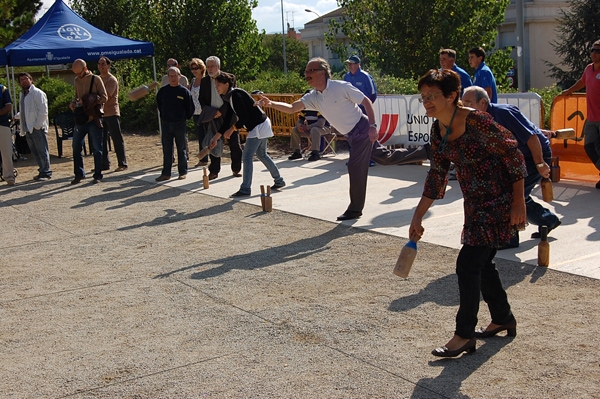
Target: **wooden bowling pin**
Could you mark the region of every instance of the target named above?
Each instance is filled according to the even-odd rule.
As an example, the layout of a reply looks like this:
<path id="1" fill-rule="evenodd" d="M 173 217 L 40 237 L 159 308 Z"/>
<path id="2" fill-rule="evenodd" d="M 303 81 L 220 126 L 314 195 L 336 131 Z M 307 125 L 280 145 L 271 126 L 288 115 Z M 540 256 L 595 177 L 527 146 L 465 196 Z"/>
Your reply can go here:
<path id="1" fill-rule="evenodd" d="M 128 93 L 128 97 L 130 101 L 136 101 L 144 97 L 149 94 L 150 90 L 152 90 L 159 86 L 157 82 L 153 82 L 148 85 L 143 85 L 136 88 Z"/>
<path id="2" fill-rule="evenodd" d="M 393 272 L 396 275 L 403 278 L 407 278 L 410 272 L 413 263 L 417 254 L 417 242 L 420 238 L 417 236 L 412 236 L 402 249 L 399 256 L 395 266 Z"/>
<path id="3" fill-rule="evenodd" d="M 260 188 L 261 192 L 261 196 L 260 196 L 262 208 L 263 212 L 266 211 L 266 204 L 265 197 L 266 199 L 265 189 L 264 185 L 261 185 Z"/>
<path id="4" fill-rule="evenodd" d="M 209 187 L 209 180 L 207 172 L 207 168 L 205 166 L 203 169 L 203 187 L 204 189 L 208 189 Z"/>
<path id="5" fill-rule="evenodd" d="M 543 200 L 548 203 L 553 201 L 553 189 L 552 182 L 550 179 L 546 178 L 542 178 L 541 182 L 541 186 L 542 196 Z"/>
<path id="6" fill-rule="evenodd" d="M 546 267 L 549 266 L 550 249 L 548 239 L 547 241 L 548 227 L 546 226 L 540 226 L 540 237 L 541 239 L 538 245 L 538 258 L 537 262 L 538 266 L 542 266 Z"/>
<path id="7" fill-rule="evenodd" d="M 266 189 L 265 206 L 265 211 L 267 212 L 271 212 L 272 210 L 272 202 L 271 191 L 271 187 L 267 185 Z"/>

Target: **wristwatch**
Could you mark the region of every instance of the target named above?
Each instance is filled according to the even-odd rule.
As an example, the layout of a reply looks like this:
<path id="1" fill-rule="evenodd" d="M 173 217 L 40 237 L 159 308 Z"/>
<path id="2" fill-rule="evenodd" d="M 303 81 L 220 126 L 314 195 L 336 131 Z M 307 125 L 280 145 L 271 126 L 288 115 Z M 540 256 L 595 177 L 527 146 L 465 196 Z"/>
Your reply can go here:
<path id="1" fill-rule="evenodd" d="M 541 162 L 543 163 L 539 163 L 535 165 L 537 169 L 538 168 L 541 168 L 545 166 L 545 162 Z"/>
<path id="2" fill-rule="evenodd" d="M 377 129 L 378 125 L 375 123 L 369 125 L 371 126 L 369 127 Z"/>

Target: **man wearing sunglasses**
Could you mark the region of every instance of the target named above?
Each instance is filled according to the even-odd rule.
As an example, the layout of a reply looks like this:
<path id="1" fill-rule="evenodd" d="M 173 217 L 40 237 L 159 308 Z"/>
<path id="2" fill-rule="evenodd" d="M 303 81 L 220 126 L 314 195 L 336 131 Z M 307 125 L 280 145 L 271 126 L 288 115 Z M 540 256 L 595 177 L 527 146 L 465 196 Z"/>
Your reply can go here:
<path id="1" fill-rule="evenodd" d="M 362 214 L 366 197 L 367 180 L 372 147 L 378 136 L 374 110 L 372 103 L 361 91 L 347 82 L 331 79 L 331 68 L 325 59 L 319 57 L 309 60 L 305 70 L 305 78 L 308 84 L 316 89 L 291 104 L 272 101 L 262 94 L 256 106 L 270 107 L 285 113 L 295 113 L 307 108 L 318 111 L 342 134 L 346 135 L 350 148 L 350 155 L 347 165 L 350 183 L 350 203 L 346 211 L 336 219 L 340 221 L 358 219 Z M 363 105 L 366 112 L 366 116 L 358 106 Z"/>
<path id="2" fill-rule="evenodd" d="M 582 76 L 575 84 L 561 93 L 560 96 L 567 96 L 585 87 L 586 91 L 587 117 L 585 122 L 583 131 L 584 139 L 584 150 L 597 169 L 600 170 L 600 40 L 596 40 L 593 44 L 590 50 L 591 63 L 586 67 Z M 600 181 L 598 181 L 595 187 L 600 190 Z"/>

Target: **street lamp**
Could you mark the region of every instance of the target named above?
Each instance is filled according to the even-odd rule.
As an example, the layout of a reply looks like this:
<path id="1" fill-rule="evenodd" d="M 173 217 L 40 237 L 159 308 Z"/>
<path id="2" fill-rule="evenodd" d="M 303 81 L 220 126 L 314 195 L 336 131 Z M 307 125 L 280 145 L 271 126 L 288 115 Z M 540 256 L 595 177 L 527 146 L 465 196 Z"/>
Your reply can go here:
<path id="1" fill-rule="evenodd" d="M 317 14 L 316 15 L 319 17 L 321 17 L 321 15 L 314 11 L 309 9 L 305 9 L 305 12 Z"/>
<path id="2" fill-rule="evenodd" d="M 282 27 L 283 48 L 284 73 L 287 75 L 287 66 L 286 47 L 286 33 L 284 22 L 284 17 L 283 0 L 281 0 L 281 7 Z"/>

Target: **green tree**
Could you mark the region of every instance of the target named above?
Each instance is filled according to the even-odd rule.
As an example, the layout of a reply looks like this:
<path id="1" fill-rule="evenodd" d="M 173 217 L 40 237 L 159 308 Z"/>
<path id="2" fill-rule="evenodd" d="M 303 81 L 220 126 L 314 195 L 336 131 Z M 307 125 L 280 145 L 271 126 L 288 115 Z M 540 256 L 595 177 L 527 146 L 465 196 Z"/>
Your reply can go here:
<path id="1" fill-rule="evenodd" d="M 170 57 L 176 58 L 187 74 L 186 62 L 194 57 L 205 58 L 211 55 L 217 55 L 221 60 L 223 70 L 230 71 L 240 78 L 250 78 L 256 75 L 264 59 L 264 51 L 262 45 L 262 34 L 259 33 L 251 12 L 257 5 L 257 0 L 183 0 L 175 2 L 171 0 L 151 0 L 141 3 L 134 0 L 75 0 L 72 8 L 91 23 L 111 33 L 130 38 L 153 42 L 158 65 L 162 65 Z"/>
<path id="2" fill-rule="evenodd" d="M 281 34 L 275 34 L 273 35 L 265 35 L 263 44 L 267 57 L 262 66 L 262 71 L 283 71 L 283 43 Z M 302 73 L 308 60 L 309 52 L 306 44 L 296 39 L 292 38 L 286 36 L 286 50 L 287 70 L 293 73 Z"/>
<path id="3" fill-rule="evenodd" d="M 556 79 L 562 87 L 567 88 L 576 82 L 582 75 L 586 65 L 590 63 L 590 50 L 593 42 L 600 39 L 600 11 L 597 0 L 569 0 L 570 7 L 560 10 L 559 26 L 556 30 L 558 38 L 551 43 L 561 60 L 561 64 L 546 63 L 550 68 L 550 76 Z"/>
<path id="4" fill-rule="evenodd" d="M 359 51 L 359 55 L 385 73 L 404 78 L 419 77 L 428 69 L 439 67 L 438 50 L 447 47 L 455 49 L 459 55 L 458 61 L 459 65 L 465 65 L 470 47 L 481 46 L 489 50 L 497 32 L 497 27 L 504 19 L 504 13 L 510 0 L 457 0 L 453 1 L 439 0 L 408 0 L 399 2 L 392 0 L 339 0 L 339 5 L 346 8 L 346 17 L 340 26 L 332 23 L 328 37 L 330 43 L 340 29 L 351 39 L 351 46 Z"/>
<path id="5" fill-rule="evenodd" d="M 34 25 L 35 21 L 34 17 L 40 9 L 42 5 L 42 0 L 0 0 L 0 47 L 4 47 L 12 42 L 22 35 L 30 28 Z"/>

